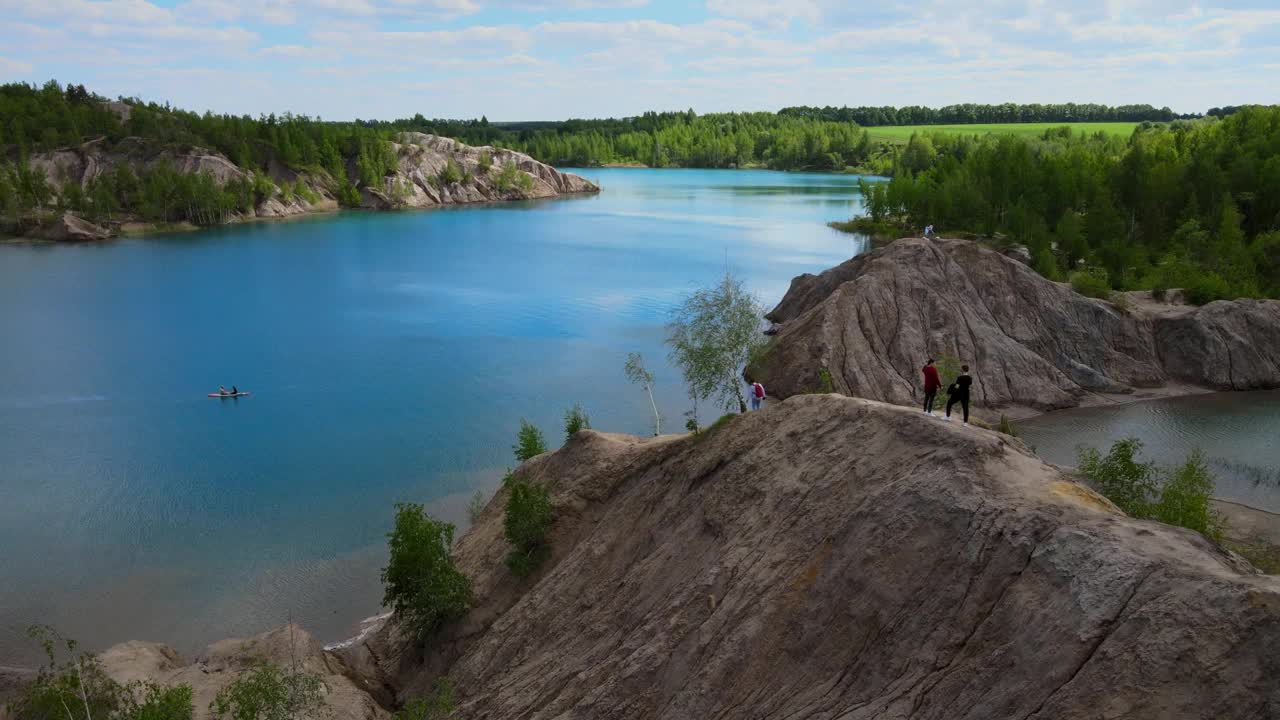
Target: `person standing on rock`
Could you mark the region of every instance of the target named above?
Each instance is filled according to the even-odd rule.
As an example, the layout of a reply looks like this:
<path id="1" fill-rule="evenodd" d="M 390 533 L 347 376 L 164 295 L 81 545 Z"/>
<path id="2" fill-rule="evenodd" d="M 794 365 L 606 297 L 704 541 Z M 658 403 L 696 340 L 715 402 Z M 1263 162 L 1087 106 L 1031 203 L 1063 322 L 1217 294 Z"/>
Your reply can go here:
<path id="1" fill-rule="evenodd" d="M 750 394 L 751 410 L 759 410 L 763 400 L 766 396 L 764 387 L 760 382 L 756 381 L 751 384 Z"/>
<path id="2" fill-rule="evenodd" d="M 946 407 L 946 421 L 950 421 L 952 408 L 955 403 L 959 402 L 962 407 L 964 424 L 968 426 L 970 402 L 970 387 L 972 383 L 972 378 L 969 374 L 969 365 L 962 365 L 960 374 L 948 389 L 949 398 Z"/>
<path id="3" fill-rule="evenodd" d="M 922 372 L 924 379 L 924 403 L 923 408 L 924 414 L 932 416 L 936 395 L 941 386 L 939 375 L 933 358 L 929 358 L 926 365 L 922 368 Z"/>

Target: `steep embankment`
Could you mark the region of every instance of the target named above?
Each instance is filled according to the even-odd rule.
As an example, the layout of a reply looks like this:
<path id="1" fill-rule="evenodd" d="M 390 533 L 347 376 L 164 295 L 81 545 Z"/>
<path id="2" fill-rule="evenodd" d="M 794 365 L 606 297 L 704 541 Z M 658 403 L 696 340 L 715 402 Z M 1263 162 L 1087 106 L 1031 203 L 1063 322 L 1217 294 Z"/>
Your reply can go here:
<path id="1" fill-rule="evenodd" d="M 1242 390 L 1280 387 L 1280 301 L 1218 301 L 1200 308 L 1178 305 L 1116 307 L 1111 303 L 1078 295 L 1067 285 L 1049 281 L 1025 265 L 977 243 L 959 240 L 902 239 L 821 273 L 796 277 L 781 303 L 767 316 L 777 329 L 765 367 L 753 369 L 767 380 L 771 393 L 783 398 L 815 387 L 820 369 L 827 368 L 838 392 L 912 406 L 921 398 L 920 368 L 928 357 L 949 355 L 973 367 L 975 404 L 983 408 L 1051 410 L 1092 402 L 1100 394 L 1125 394 L 1173 385 Z"/>
<path id="2" fill-rule="evenodd" d="M 823 395 L 798 397 L 737 419 L 706 437 L 648 440 L 583 431 L 563 449 L 523 464 L 517 476 L 550 487 L 556 511 L 553 556 L 541 573 L 523 584 L 505 570 L 500 493 L 455 548 L 460 565 L 476 582 L 477 607 L 425 650 L 402 642 L 391 625 L 346 652 L 346 661 L 374 687 L 395 688 L 402 699 L 416 695 L 441 673 L 452 677 L 462 718 L 974 718 L 1263 718 L 1279 714 L 1280 578 L 1266 577 L 1193 532 L 1130 519 L 1001 434 L 933 422 L 912 411 L 866 400 Z"/>
<path id="3" fill-rule="evenodd" d="M 598 192 L 598 187 L 581 177 L 556 170 L 521 153 L 489 147 L 470 147 L 446 138 L 418 133 L 402 133 L 390 146 L 395 159 L 394 169 L 371 186 L 356 182 L 360 207 L 375 209 L 425 208 L 440 205 L 548 198 L 566 194 Z M 136 178 L 164 166 L 186 176 L 205 174 L 221 189 L 231 182 L 254 181 L 254 174 L 217 152 L 189 145 L 180 146 L 139 138 L 127 138 L 112 144 L 100 139 L 83 145 L 32 156 L 28 163 L 41 175 L 52 192 L 48 207 L 64 206 L 73 187 L 87 195 L 95 179 L 114 174 L 117 168 L 127 167 Z M 250 207 L 221 208 L 202 220 L 216 224 L 337 210 L 338 183 L 323 169 L 300 171 L 272 162 L 265 175 L 268 184 L 255 187 Z M 24 218 L 23 233 L 62 241 L 82 241 L 106 238 L 140 218 L 126 209 L 94 224 L 72 212 L 51 214 L 38 224 Z M 165 209 L 177 218 L 185 217 L 181 199 Z M 354 158 L 345 170 L 348 177 L 360 177 Z"/>

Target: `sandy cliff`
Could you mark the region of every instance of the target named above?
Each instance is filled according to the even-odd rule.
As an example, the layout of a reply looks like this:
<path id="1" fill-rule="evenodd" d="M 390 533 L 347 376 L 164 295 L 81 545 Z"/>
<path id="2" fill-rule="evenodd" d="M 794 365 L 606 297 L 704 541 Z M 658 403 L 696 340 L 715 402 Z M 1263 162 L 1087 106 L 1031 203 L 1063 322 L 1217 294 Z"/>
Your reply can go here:
<path id="1" fill-rule="evenodd" d="M 784 397 L 815 387 L 821 368 L 829 370 L 837 392 L 907 405 L 920 402 L 920 368 L 927 358 L 946 354 L 972 366 L 975 379 L 973 399 L 981 409 L 1046 411 L 1094 402 L 1099 394 L 1124 394 L 1176 385 L 1242 390 L 1280 387 L 1280 301 L 1219 301 L 1202 307 L 1132 303 L 1127 308 L 1079 295 L 1066 285 L 1049 281 L 1025 265 L 977 243 L 960 240 L 903 239 L 817 275 L 797 276 L 780 304 L 767 316 L 777 327 L 767 363 L 759 370 L 775 396 Z"/>
<path id="2" fill-rule="evenodd" d="M 1280 579 L 1264 576 L 1195 533 L 1128 517 L 998 433 L 934 422 L 912 411 L 869 401 L 824 395 L 799 397 L 740 418 L 705 438 L 648 440 L 583 432 L 564 449 L 524 464 L 519 475 L 550 487 L 557 513 L 554 556 L 540 576 L 521 584 L 502 565 L 501 495 L 457 546 L 459 563 L 476 581 L 478 605 L 467 618 L 425 649 L 401 643 L 392 624 L 347 652 L 347 663 L 379 684 L 413 697 L 438 674 L 450 674 L 458 691 L 461 718 L 1057 718 L 1273 717 L 1280 712 L 1279 657 L 1268 648 L 1280 647 Z"/>

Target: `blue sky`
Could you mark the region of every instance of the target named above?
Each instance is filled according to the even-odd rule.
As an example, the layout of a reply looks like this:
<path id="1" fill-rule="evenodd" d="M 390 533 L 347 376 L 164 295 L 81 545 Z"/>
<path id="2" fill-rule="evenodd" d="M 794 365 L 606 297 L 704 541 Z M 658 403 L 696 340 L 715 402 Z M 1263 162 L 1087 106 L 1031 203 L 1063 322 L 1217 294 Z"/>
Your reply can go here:
<path id="1" fill-rule="evenodd" d="M 634 115 L 647 109 L 772 110 L 788 105 L 941 105 L 959 102 L 1145 102 L 1187 113 L 1225 104 L 1280 102 L 1280 0 L 1199 1 L 1193 0 L 926 0 L 900 5 L 854 0 L 100 0 L 0 0 L 0 80 L 77 82 L 107 96 L 130 95 L 198 110 L 254 114 L 289 111 L 338 119 L 423 115 L 517 120 Z"/>

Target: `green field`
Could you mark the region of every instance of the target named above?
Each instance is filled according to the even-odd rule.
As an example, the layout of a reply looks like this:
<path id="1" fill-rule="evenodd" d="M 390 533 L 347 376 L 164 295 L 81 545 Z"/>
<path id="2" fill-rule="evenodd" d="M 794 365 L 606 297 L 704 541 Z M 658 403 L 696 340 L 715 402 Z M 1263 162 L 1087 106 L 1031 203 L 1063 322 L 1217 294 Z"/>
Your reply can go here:
<path id="1" fill-rule="evenodd" d="M 867 128 L 873 141 L 906 142 L 914 132 L 942 132 L 964 134 L 1010 133 L 1021 135 L 1039 135 L 1046 129 L 1068 126 L 1081 133 L 1092 133 L 1100 131 L 1128 138 L 1138 123 L 1134 122 L 1088 122 L 1084 123 L 1015 123 L 993 124 L 937 125 L 892 126 L 871 127 Z"/>

